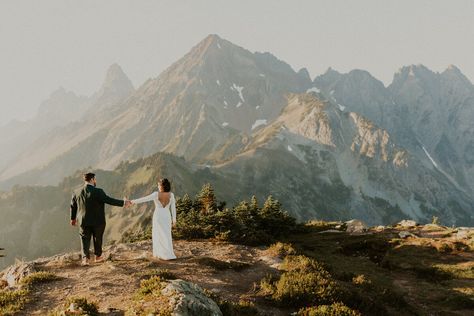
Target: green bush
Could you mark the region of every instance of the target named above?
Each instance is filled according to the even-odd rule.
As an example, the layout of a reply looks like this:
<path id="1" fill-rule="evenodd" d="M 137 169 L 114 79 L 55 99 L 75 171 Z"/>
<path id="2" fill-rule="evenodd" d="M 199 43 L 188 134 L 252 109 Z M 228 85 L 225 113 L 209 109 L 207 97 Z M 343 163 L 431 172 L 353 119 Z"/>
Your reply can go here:
<path id="1" fill-rule="evenodd" d="M 70 298 L 66 304 L 66 307 L 68 307 L 72 304 L 75 304 L 77 309 L 82 311 L 79 315 L 99 316 L 98 308 L 97 304 L 94 302 L 90 302 L 85 298 Z"/>
<path id="2" fill-rule="evenodd" d="M 164 280 L 172 280 L 177 279 L 177 276 L 173 273 L 166 269 L 154 269 L 150 270 L 146 270 L 135 274 L 138 276 L 142 278 L 147 279 L 154 277 L 158 277 Z"/>
<path id="3" fill-rule="evenodd" d="M 58 276 L 52 273 L 43 271 L 39 271 L 39 272 L 32 273 L 24 278 L 22 279 L 21 283 L 25 285 L 33 285 L 37 284 L 50 282 L 58 280 L 59 278 Z"/>
<path id="4" fill-rule="evenodd" d="M 272 277 L 268 277 L 263 279 L 260 284 L 260 294 L 267 296 L 271 296 L 273 300 L 282 304 L 299 307 L 316 304 L 330 304 L 341 300 L 345 293 L 332 278 L 330 274 L 321 263 L 311 258 L 301 255 L 296 256 L 286 256 L 281 266 L 285 272 L 276 280 Z"/>
<path id="5" fill-rule="evenodd" d="M 361 316 L 361 313 L 348 307 L 342 303 L 334 303 L 330 305 L 322 305 L 315 307 L 304 308 L 298 311 L 297 315 L 300 316 Z"/>
<path id="6" fill-rule="evenodd" d="M 314 272 L 317 272 L 323 275 L 327 278 L 331 278 L 331 276 L 323 264 L 313 259 L 303 255 L 291 256 L 291 255 L 285 257 L 281 265 L 281 269 L 288 271 Z"/>
<path id="7" fill-rule="evenodd" d="M 338 286 L 333 280 L 329 278 L 327 274 L 316 272 L 291 271 L 283 273 L 275 285 L 275 291 L 271 297 L 276 301 L 286 305 L 297 306 L 302 306 L 316 304 L 328 304 L 341 299 L 342 292 Z"/>
<path id="8" fill-rule="evenodd" d="M 250 267 L 250 264 L 244 262 L 232 261 L 226 262 L 228 261 L 223 261 L 208 257 L 203 257 L 199 258 L 196 258 L 192 260 L 202 265 L 204 265 L 212 268 L 216 270 L 229 270 L 240 271 Z"/>
<path id="9" fill-rule="evenodd" d="M 150 278 L 145 280 L 142 280 L 140 284 L 140 288 L 138 289 L 136 294 L 137 298 L 141 298 L 149 295 L 160 296 L 161 294 L 161 290 L 164 288 L 163 279 L 158 276 L 154 276 Z"/>
<path id="10" fill-rule="evenodd" d="M 214 292 L 204 289 L 204 293 L 218 305 L 221 311 L 224 316 L 258 316 L 259 312 L 258 311 L 252 302 L 241 300 L 237 303 L 233 302 L 229 300 L 223 300 L 219 295 Z"/>
<path id="11" fill-rule="evenodd" d="M 16 313 L 23 309 L 24 305 L 28 302 L 28 296 L 29 292 L 26 288 L 21 290 L 13 290 L 15 291 L 7 290 L 0 290 L 0 315 L 5 315 L 5 316 L 17 314 Z"/>
<path id="12" fill-rule="evenodd" d="M 289 255 L 296 255 L 296 251 L 291 244 L 290 244 L 279 242 L 273 244 L 267 249 L 267 253 L 277 257 L 284 258 Z"/>

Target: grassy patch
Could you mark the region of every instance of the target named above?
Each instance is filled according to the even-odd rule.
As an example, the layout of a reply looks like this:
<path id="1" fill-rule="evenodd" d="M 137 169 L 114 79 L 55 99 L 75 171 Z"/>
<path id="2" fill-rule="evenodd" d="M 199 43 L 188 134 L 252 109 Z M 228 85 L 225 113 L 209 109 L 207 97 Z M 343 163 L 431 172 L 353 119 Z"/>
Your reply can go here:
<path id="1" fill-rule="evenodd" d="M 60 279 L 58 276 L 53 273 L 44 271 L 40 271 L 38 272 L 32 273 L 24 278 L 22 279 L 21 283 L 25 285 L 34 285 L 38 284 L 51 282 Z"/>
<path id="2" fill-rule="evenodd" d="M 441 270 L 435 267 L 429 266 L 425 266 L 421 265 L 419 266 L 414 266 L 410 269 L 414 272 L 417 277 L 425 280 L 431 282 L 438 282 L 445 281 L 453 278 L 452 277 L 449 273 L 448 273 Z"/>
<path id="3" fill-rule="evenodd" d="M 99 315 L 97 303 L 93 302 L 89 302 L 86 298 L 79 297 L 73 298 L 72 298 L 68 300 L 67 305 L 68 308 L 72 304 L 76 305 L 76 309 L 82 311 L 80 314 L 81 315 L 97 316 Z"/>
<path id="4" fill-rule="evenodd" d="M 173 273 L 168 270 L 164 269 L 153 269 L 151 270 L 147 270 L 136 273 L 135 275 L 143 279 L 148 279 L 154 277 L 158 277 L 164 280 L 172 280 L 177 279 L 177 276 Z"/>
<path id="5" fill-rule="evenodd" d="M 316 272 L 319 272 L 325 274 L 330 277 L 326 269 L 326 266 L 312 258 L 302 255 L 296 256 L 286 256 L 281 265 L 281 269 L 288 271 Z"/>
<path id="6" fill-rule="evenodd" d="M 278 280 L 273 280 L 269 278 L 263 279 L 260 284 L 260 294 L 270 295 L 271 299 L 280 304 L 288 305 L 298 307 L 313 304 L 324 304 L 331 303 L 340 299 L 342 294 L 340 289 L 329 273 L 325 270 L 323 266 L 315 260 L 304 256 L 287 256 L 283 261 L 282 268 L 287 271 L 283 273 Z"/>
<path id="7" fill-rule="evenodd" d="M 330 305 L 322 305 L 315 307 L 303 308 L 298 311 L 297 316 L 362 316 L 361 313 L 348 307 L 342 303 L 334 303 Z"/>
<path id="8" fill-rule="evenodd" d="M 219 307 L 224 316 L 258 316 L 259 313 L 255 306 L 252 302 L 241 300 L 237 303 L 229 300 L 224 300 L 220 298 L 220 296 L 213 292 L 205 289 L 204 291 L 207 296 L 215 302 Z"/>
<path id="9" fill-rule="evenodd" d="M 228 270 L 241 271 L 251 266 L 250 264 L 242 262 L 234 261 L 229 261 L 229 262 L 216 259 L 208 257 L 199 257 L 201 258 L 197 258 L 193 259 L 193 261 L 199 264 L 213 268 L 213 269 L 222 271 L 223 270 Z"/>
<path id="10" fill-rule="evenodd" d="M 22 310 L 24 306 L 28 301 L 28 297 L 29 291 L 26 289 L 22 289 L 20 290 L 16 290 L 12 291 L 8 290 L 0 290 L 0 315 L 8 316 L 9 315 L 13 315 Z"/>
<path id="11" fill-rule="evenodd" d="M 136 299 L 141 299 L 151 295 L 154 296 L 160 296 L 161 294 L 161 290 L 165 287 L 164 280 L 158 276 L 155 276 L 148 279 L 144 280 L 141 281 L 140 286 L 136 294 Z"/>
<path id="12" fill-rule="evenodd" d="M 169 308 L 169 303 L 168 298 L 164 297 L 161 293 L 162 289 L 166 286 L 164 279 L 158 276 L 152 276 L 151 278 L 141 281 L 140 287 L 136 292 L 134 298 L 135 301 L 130 308 L 127 314 L 134 315 L 146 315 L 169 316 L 171 315 L 171 311 Z"/>
<path id="13" fill-rule="evenodd" d="M 270 255 L 277 257 L 283 258 L 289 255 L 296 255 L 296 251 L 292 245 L 287 243 L 278 242 L 273 244 L 268 248 L 266 252 Z"/>
<path id="14" fill-rule="evenodd" d="M 468 309 L 473 310 L 474 308 L 474 299 L 470 296 L 459 293 L 451 293 L 451 294 L 447 296 L 445 300 L 442 301 L 442 304 L 454 310 L 459 310 Z"/>

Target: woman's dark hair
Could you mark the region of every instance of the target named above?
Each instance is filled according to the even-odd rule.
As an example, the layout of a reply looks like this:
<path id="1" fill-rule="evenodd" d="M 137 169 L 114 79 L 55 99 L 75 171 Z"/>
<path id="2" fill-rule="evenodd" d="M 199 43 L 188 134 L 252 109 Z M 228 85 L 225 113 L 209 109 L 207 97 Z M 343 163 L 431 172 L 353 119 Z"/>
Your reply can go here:
<path id="1" fill-rule="evenodd" d="M 162 187 L 163 191 L 166 192 L 170 192 L 171 190 L 171 185 L 170 181 L 166 178 L 164 178 L 159 180 L 159 186 Z"/>

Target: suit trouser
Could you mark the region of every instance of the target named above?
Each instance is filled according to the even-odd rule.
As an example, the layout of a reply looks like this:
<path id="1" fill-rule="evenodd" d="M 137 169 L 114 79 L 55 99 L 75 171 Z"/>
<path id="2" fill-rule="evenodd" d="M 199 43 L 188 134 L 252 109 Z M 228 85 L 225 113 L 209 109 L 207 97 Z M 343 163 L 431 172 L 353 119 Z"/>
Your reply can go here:
<path id="1" fill-rule="evenodd" d="M 81 246 L 82 258 L 90 258 L 90 248 L 91 236 L 93 240 L 94 252 L 95 256 L 102 256 L 102 250 L 103 236 L 105 229 L 105 224 L 100 225 L 88 226 L 80 226 Z"/>

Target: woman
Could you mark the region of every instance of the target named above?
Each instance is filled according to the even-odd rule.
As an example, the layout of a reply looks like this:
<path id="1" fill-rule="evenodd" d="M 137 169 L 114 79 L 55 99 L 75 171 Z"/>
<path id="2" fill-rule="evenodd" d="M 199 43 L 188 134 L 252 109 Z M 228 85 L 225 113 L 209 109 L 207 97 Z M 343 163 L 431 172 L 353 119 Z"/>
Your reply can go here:
<path id="1" fill-rule="evenodd" d="M 162 259 L 167 260 L 176 259 L 173 249 L 171 230 L 172 225 L 176 223 L 176 204 L 174 195 L 171 191 L 171 185 L 168 179 L 159 179 L 159 192 L 156 191 L 149 195 L 138 199 L 132 200 L 132 204 L 138 204 L 154 200 L 155 208 L 153 215 L 152 228 L 153 256 Z"/>

